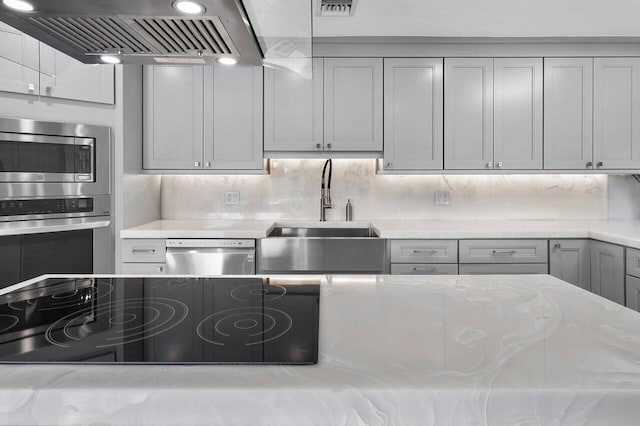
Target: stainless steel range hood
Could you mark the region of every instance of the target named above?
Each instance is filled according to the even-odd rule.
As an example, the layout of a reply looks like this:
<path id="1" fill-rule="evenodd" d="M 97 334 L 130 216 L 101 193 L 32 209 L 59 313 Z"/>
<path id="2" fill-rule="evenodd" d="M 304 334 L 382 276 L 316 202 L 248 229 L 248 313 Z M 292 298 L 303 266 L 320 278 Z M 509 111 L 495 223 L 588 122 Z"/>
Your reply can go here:
<path id="1" fill-rule="evenodd" d="M 241 65 L 262 65 L 263 55 L 241 0 L 196 0 L 206 9 L 202 15 L 188 16 L 180 13 L 172 6 L 172 0 L 29 0 L 35 8 L 34 12 L 27 13 L 14 11 L 0 4 L 0 20 L 65 53 L 84 63 L 100 63 L 102 54 L 118 54 L 123 63 L 144 64 L 171 63 L 214 64 L 218 58 L 228 56 L 236 58 Z"/>

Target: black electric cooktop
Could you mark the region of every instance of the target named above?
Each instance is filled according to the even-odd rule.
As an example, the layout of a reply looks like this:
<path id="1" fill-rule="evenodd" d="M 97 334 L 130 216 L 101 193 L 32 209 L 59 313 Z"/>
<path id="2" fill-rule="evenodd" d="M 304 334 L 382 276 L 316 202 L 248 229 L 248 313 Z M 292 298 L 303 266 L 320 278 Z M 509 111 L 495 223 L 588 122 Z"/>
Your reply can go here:
<path id="1" fill-rule="evenodd" d="M 316 364 L 318 354 L 319 283 L 279 283 L 263 278 L 116 278 L 46 279 L 0 297 L 0 363 L 174 364 Z"/>

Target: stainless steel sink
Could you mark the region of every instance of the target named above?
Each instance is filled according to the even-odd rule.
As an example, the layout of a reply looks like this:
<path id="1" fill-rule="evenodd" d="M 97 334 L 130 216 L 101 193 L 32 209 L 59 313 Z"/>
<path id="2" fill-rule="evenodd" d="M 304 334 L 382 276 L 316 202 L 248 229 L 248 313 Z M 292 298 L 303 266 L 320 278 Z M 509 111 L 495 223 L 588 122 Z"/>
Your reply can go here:
<path id="1" fill-rule="evenodd" d="M 258 251 L 259 258 L 258 269 L 260 273 L 298 274 L 305 273 L 330 273 L 334 274 L 361 273 L 385 273 L 386 257 L 386 249 L 385 240 L 379 238 L 375 231 L 368 227 L 346 228 L 311 227 L 277 227 L 264 239 L 260 240 Z"/>

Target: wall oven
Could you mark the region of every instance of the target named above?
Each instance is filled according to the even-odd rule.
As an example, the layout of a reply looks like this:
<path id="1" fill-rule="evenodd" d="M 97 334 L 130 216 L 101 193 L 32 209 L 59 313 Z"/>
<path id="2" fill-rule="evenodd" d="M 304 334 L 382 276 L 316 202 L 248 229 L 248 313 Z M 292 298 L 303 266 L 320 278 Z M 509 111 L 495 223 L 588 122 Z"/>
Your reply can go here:
<path id="1" fill-rule="evenodd" d="M 47 273 L 112 273 L 114 269 L 114 240 L 111 213 L 111 145 L 109 128 L 74 124 L 41 122 L 31 120 L 0 118 L 0 260 L 0 288 Z"/>

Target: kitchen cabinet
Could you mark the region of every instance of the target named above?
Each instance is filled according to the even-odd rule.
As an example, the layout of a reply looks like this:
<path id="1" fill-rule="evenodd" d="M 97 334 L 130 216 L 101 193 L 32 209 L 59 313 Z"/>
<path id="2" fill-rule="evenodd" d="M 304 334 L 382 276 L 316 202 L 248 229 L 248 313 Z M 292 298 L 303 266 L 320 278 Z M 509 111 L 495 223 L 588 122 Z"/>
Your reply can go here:
<path id="1" fill-rule="evenodd" d="M 134 275 L 146 275 L 144 274 L 159 275 L 164 274 L 166 270 L 166 239 L 122 239 L 122 273 Z"/>
<path id="2" fill-rule="evenodd" d="M 626 306 L 631 309 L 640 312 L 640 278 L 634 277 L 630 275 L 626 275 Z"/>
<path id="3" fill-rule="evenodd" d="M 145 66 L 144 123 L 143 165 L 146 170 L 259 170 L 263 168 L 262 121 L 262 69 L 258 67 L 239 67 L 229 68 L 194 66 Z"/>
<path id="4" fill-rule="evenodd" d="M 554 276 L 591 292 L 591 271 L 590 260 L 591 256 L 589 240 L 558 239 L 549 241 L 550 252 L 549 259 L 549 270 L 550 275 Z"/>
<path id="5" fill-rule="evenodd" d="M 379 58 L 325 58 L 324 63 L 324 147 L 326 151 L 382 151 L 383 147 L 383 60 Z"/>
<path id="6" fill-rule="evenodd" d="M 443 59 L 407 58 L 384 59 L 384 170 L 437 170 L 443 168 Z"/>
<path id="7" fill-rule="evenodd" d="M 311 80 L 288 70 L 281 70 L 270 68 L 264 68 L 264 151 L 270 151 L 311 152 L 324 150 L 323 125 L 323 58 L 313 58 L 313 76 Z"/>
<path id="8" fill-rule="evenodd" d="M 102 64 L 90 65 L 84 64 L 64 54 L 5 24 L 0 22 L 0 90 L 12 92 L 109 104 L 114 104 L 115 84 L 115 73 L 113 65 Z"/>
<path id="9" fill-rule="evenodd" d="M 20 254 L 21 258 L 21 280 L 27 280 L 45 274 L 63 274 L 67 273 L 84 274 L 93 274 L 93 229 L 80 230 L 50 233 L 29 234 L 21 236 Z"/>
<path id="10" fill-rule="evenodd" d="M 102 64 L 86 65 L 40 42 L 40 95 L 45 96 L 109 104 L 114 104 L 115 73 L 113 65 Z"/>
<path id="11" fill-rule="evenodd" d="M 459 240 L 459 255 L 460 263 L 494 263 L 498 264 L 509 263 L 542 263 L 546 264 L 548 260 L 547 240 L 490 240 Z"/>
<path id="12" fill-rule="evenodd" d="M 444 161 L 445 169 L 459 170 L 470 169 L 477 170 L 493 168 L 493 58 L 445 58 L 444 119 L 445 132 L 444 141 L 445 156 Z"/>
<path id="13" fill-rule="evenodd" d="M 640 58 L 594 58 L 594 149 L 593 159 L 596 169 L 640 169 Z"/>
<path id="14" fill-rule="evenodd" d="M 596 294 L 623 305 L 625 304 L 625 280 L 624 257 L 624 248 L 620 246 L 615 245 L 598 241 L 591 241 L 591 291 Z"/>
<path id="15" fill-rule="evenodd" d="M 541 58 L 495 58 L 494 63 L 494 137 L 493 146 L 494 156 L 493 161 L 495 169 L 518 170 L 529 170 L 542 169 L 543 143 L 543 64 Z"/>
<path id="16" fill-rule="evenodd" d="M 576 170 L 593 168 L 593 140 L 592 127 L 593 105 L 593 58 L 544 58 L 544 168 L 558 170 Z"/>
<path id="17" fill-rule="evenodd" d="M 547 264 L 529 264 L 525 263 L 523 264 L 459 264 L 459 274 L 464 275 L 485 275 L 518 274 L 548 274 Z"/>
<path id="18" fill-rule="evenodd" d="M 20 236 L 8 236 L 6 237 L 0 237 L 0 264 L 0 289 L 16 283 L 20 281 L 21 266 L 20 251 Z"/>

